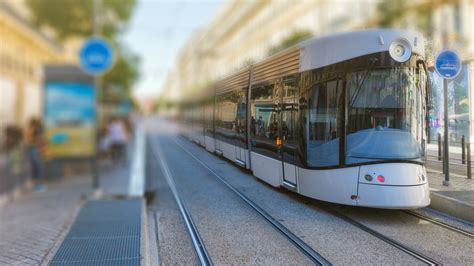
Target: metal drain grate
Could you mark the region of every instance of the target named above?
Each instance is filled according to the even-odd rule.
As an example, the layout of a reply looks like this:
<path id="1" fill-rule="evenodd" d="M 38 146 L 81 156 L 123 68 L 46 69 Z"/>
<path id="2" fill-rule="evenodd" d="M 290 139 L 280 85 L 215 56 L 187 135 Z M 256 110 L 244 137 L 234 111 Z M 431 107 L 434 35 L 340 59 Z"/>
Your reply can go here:
<path id="1" fill-rule="evenodd" d="M 83 206 L 69 232 L 50 263 L 52 265 L 140 265 L 140 241 L 141 219 L 141 211 L 142 203 L 140 199 L 134 199 L 132 200 L 103 200 L 89 201 Z"/>

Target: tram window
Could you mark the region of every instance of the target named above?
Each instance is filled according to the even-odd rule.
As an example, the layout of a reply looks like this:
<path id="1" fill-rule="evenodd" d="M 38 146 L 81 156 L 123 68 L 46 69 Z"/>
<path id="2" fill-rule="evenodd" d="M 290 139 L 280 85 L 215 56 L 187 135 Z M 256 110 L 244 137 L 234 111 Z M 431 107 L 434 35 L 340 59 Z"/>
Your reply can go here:
<path id="1" fill-rule="evenodd" d="M 213 136 L 213 120 L 214 106 L 213 102 L 214 100 L 212 96 L 211 98 L 207 99 L 204 107 L 205 125 L 205 132 L 207 136 Z"/>
<path id="2" fill-rule="evenodd" d="M 278 92 L 274 88 L 274 84 L 253 88 L 252 89 L 251 96 L 252 100 L 251 105 L 251 133 L 252 139 L 273 143 L 278 135 L 278 129 L 279 123 L 277 106 Z"/>
<path id="3" fill-rule="evenodd" d="M 284 143 L 290 145 L 294 145 L 295 133 L 295 128 L 296 118 L 298 107 L 296 96 L 298 91 L 297 83 L 296 79 L 291 79 L 293 80 L 284 81 L 283 85 L 283 89 L 284 93 L 282 107 L 282 118 L 281 133 Z"/>
<path id="4" fill-rule="evenodd" d="M 224 94 L 218 95 L 216 98 L 216 107 L 217 111 L 216 122 L 216 134 L 226 139 L 230 140 L 235 139 L 238 131 L 237 126 L 236 120 L 237 104 L 237 99 L 233 92 L 229 92 Z"/>
<path id="5" fill-rule="evenodd" d="M 339 144 L 338 121 L 338 107 L 341 102 L 343 88 L 341 80 L 333 80 L 331 81 L 317 84 L 312 87 L 309 102 L 309 118 L 307 121 L 308 142 L 307 153 L 308 164 L 315 167 L 334 166 L 339 164 Z"/>
<path id="6" fill-rule="evenodd" d="M 242 142 L 238 144 L 246 147 L 246 121 L 247 97 L 245 89 L 240 89 L 242 90 L 235 91 L 233 97 L 234 102 L 237 104 L 235 112 L 235 131 L 240 142 Z"/>
<path id="7" fill-rule="evenodd" d="M 423 107 L 423 99 L 421 87 L 417 85 L 416 73 L 411 68 L 395 68 L 376 70 L 368 73 L 360 72 L 351 73 L 348 77 L 347 94 L 347 112 L 346 163 L 353 164 L 377 160 L 422 160 L 422 150 L 421 145 L 422 139 Z"/>

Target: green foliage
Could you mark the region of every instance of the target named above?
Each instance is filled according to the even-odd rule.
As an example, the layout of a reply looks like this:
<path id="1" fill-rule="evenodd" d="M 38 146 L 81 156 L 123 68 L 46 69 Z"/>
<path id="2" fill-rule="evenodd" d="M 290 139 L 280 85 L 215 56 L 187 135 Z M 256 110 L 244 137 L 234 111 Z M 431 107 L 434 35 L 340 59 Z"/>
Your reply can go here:
<path id="1" fill-rule="evenodd" d="M 98 12 L 100 17 L 99 32 L 107 39 L 113 43 L 116 60 L 112 69 L 101 78 L 101 89 L 99 95 L 100 101 L 114 101 L 119 102 L 125 99 L 131 99 L 130 89 L 139 76 L 138 68 L 139 66 L 139 58 L 123 46 L 117 43 L 117 36 L 131 16 L 137 0 L 97 0 L 99 4 Z M 33 23 L 40 27 L 45 27 L 53 30 L 60 40 L 65 40 L 71 37 L 76 37 L 85 38 L 92 35 L 94 22 L 93 18 L 94 12 L 94 0 L 26 0 L 27 5 L 31 11 Z"/>
<path id="2" fill-rule="evenodd" d="M 268 52 L 269 56 L 279 52 L 296 44 L 300 42 L 313 36 L 312 32 L 309 30 L 303 29 L 299 29 L 301 30 L 296 30 L 283 39 L 280 43 L 276 45 L 271 47 Z"/>
<path id="3" fill-rule="evenodd" d="M 379 19 L 377 23 L 379 27 L 393 27 L 397 25 L 404 14 L 407 10 L 407 0 L 383 0 L 378 4 L 377 9 L 379 15 Z"/>
<path id="4" fill-rule="evenodd" d="M 52 29 L 56 32 L 58 38 L 63 39 L 74 36 L 86 37 L 92 35 L 93 31 L 93 18 L 94 0 L 26 0 L 27 5 L 31 11 L 33 22 L 40 27 L 45 26 Z M 111 37 L 121 30 L 123 26 L 122 22 L 126 22 L 130 17 L 137 0 L 99 0 L 99 7 L 102 34 L 107 37 Z"/>
<path id="5" fill-rule="evenodd" d="M 404 20 L 407 14 L 413 10 L 413 7 L 410 7 L 415 3 L 405 0 L 383 0 L 377 5 L 378 17 L 377 26 L 382 27 L 398 27 L 403 26 Z M 415 9 L 417 10 L 416 15 L 411 18 L 415 21 L 406 21 L 406 23 L 412 23 L 416 25 L 417 29 L 422 31 L 429 36 L 431 36 L 433 31 L 432 24 L 432 17 L 434 5 L 427 3 Z"/>
<path id="6" fill-rule="evenodd" d="M 115 101 L 120 101 L 124 99 L 131 99 L 130 89 L 139 77 L 139 68 L 140 58 L 134 54 L 130 52 L 127 48 L 119 44 L 117 49 L 115 49 L 117 53 L 117 58 L 113 68 L 102 77 L 103 92 L 100 96 L 100 100 Z"/>

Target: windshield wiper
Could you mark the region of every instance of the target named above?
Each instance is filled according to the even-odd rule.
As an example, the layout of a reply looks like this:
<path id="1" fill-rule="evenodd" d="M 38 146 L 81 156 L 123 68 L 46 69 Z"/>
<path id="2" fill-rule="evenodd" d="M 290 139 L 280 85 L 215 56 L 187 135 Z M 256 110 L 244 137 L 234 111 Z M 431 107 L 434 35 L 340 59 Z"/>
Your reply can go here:
<path id="1" fill-rule="evenodd" d="M 376 157 L 364 156 L 360 155 L 358 156 L 346 155 L 349 157 L 363 159 L 381 160 L 416 160 L 424 157 L 422 155 L 414 157 L 394 157 L 390 158 L 382 157 Z"/>
<path id="2" fill-rule="evenodd" d="M 355 104 L 355 100 L 356 100 L 361 89 L 363 84 L 364 84 L 366 79 L 368 75 L 373 69 L 375 66 L 375 64 L 378 60 L 378 58 L 370 58 L 371 64 L 364 74 L 363 78 L 362 78 L 361 82 L 358 86 L 354 95 L 351 99 L 349 106 L 350 107 L 351 107 Z"/>

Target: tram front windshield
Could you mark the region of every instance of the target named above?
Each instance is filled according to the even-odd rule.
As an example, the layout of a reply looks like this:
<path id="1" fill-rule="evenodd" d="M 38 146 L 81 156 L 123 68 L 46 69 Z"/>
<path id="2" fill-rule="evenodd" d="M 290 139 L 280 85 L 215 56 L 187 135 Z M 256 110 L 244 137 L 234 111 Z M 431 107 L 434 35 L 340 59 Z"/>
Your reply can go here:
<path id="1" fill-rule="evenodd" d="M 422 141 L 423 135 L 423 87 L 421 78 L 416 74 L 416 68 L 394 68 L 378 70 L 356 72 L 349 74 L 347 86 L 346 145 L 346 164 L 355 164 L 373 161 L 396 160 L 407 160 L 422 161 L 423 155 Z"/>

